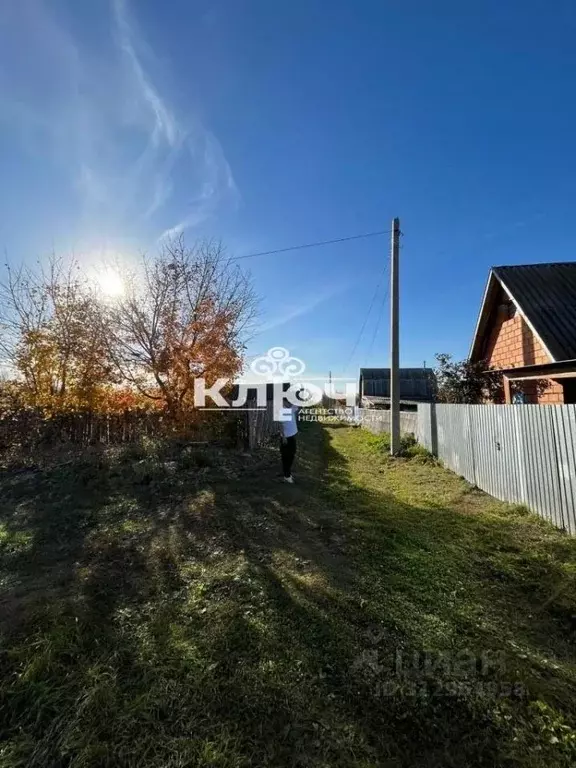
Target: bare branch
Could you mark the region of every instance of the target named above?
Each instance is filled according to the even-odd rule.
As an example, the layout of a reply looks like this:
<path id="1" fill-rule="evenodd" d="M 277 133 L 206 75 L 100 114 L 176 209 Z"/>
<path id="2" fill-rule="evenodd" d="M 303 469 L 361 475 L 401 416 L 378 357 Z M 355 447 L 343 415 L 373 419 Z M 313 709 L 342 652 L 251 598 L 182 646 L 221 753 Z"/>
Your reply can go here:
<path id="1" fill-rule="evenodd" d="M 164 246 L 155 259 L 144 259 L 141 278 L 130 280 L 126 296 L 118 303 L 112 323 L 115 347 L 114 358 L 122 371 L 134 370 L 133 379 L 139 379 L 140 392 L 154 382 L 162 394 L 168 407 L 183 406 L 193 388 L 194 379 L 198 376 L 234 376 L 241 367 L 240 353 L 245 341 L 244 333 L 255 317 L 256 300 L 250 278 L 226 259 L 221 242 L 201 242 L 188 249 L 182 237 Z"/>

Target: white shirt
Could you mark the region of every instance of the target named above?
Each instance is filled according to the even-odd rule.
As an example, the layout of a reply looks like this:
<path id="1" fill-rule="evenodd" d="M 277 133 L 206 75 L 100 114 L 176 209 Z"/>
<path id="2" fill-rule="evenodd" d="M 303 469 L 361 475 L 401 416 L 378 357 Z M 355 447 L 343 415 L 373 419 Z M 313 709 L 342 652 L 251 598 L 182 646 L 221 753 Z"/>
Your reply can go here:
<path id="1" fill-rule="evenodd" d="M 281 412 L 283 417 L 285 420 L 280 421 L 283 436 L 286 438 L 296 435 L 298 431 L 297 422 L 297 414 L 299 409 L 296 406 L 292 405 L 288 408 L 283 408 Z"/>

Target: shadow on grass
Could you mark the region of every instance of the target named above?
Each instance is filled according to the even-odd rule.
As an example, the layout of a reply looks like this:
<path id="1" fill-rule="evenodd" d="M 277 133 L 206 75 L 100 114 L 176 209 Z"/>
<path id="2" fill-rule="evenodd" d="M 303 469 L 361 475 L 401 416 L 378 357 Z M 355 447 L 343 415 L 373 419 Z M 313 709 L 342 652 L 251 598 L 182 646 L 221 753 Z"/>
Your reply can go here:
<path id="1" fill-rule="evenodd" d="M 568 648 L 571 634 L 554 613 L 562 598 L 548 600 L 531 627 L 518 617 L 532 605 L 519 558 L 532 564 L 532 554 L 514 540 L 515 530 L 505 519 L 463 513 L 448 506 L 406 504 L 390 492 L 360 483 L 333 437 L 354 432 L 312 426 L 304 432 L 294 488 L 275 480 L 277 456 L 263 454 L 258 471 L 249 467 L 224 480 L 216 466 L 213 476 L 188 459 L 177 468 L 151 458 L 102 459 L 4 482 L 2 509 L 4 598 L 0 718 L 4 765 L 273 766 L 512 766 L 569 765 L 572 755 L 562 715 L 573 715 L 574 679 L 549 663 Z M 533 687 L 549 702 L 534 710 L 521 686 Z M 560 536 L 537 542 L 572 552 Z M 388 464 L 373 455 L 374 471 L 388 472 Z M 488 544 L 503 554 L 497 558 L 486 551 Z"/>

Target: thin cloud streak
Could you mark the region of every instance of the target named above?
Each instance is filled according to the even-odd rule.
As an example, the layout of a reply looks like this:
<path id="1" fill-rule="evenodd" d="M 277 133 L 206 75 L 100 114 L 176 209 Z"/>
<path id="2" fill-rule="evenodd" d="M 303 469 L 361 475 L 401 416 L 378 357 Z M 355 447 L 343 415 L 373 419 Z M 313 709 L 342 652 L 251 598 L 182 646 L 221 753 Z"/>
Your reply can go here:
<path id="1" fill-rule="evenodd" d="M 198 225 L 228 205 L 236 205 L 239 197 L 230 167 L 219 142 L 191 110 L 173 106 L 154 75 L 157 63 L 138 28 L 127 0 L 110 0 L 108 36 L 91 43 L 90 48 L 72 34 L 65 18 L 59 18 L 47 0 L 23 0 L 0 8 L 0 120 L 16 130 L 27 151 L 40 160 L 57 166 L 81 202 L 84 231 L 138 236 L 134 228 L 157 226 L 163 237 Z"/>
<path id="2" fill-rule="evenodd" d="M 128 58 L 137 82 L 140 88 L 144 99 L 150 107 L 155 117 L 155 124 L 151 138 L 153 145 L 157 146 L 163 136 L 171 148 L 175 146 L 179 139 L 180 127 L 174 116 L 167 107 L 159 94 L 147 78 L 145 73 L 136 54 L 133 43 L 134 32 L 128 20 L 126 0 L 113 0 L 112 6 L 117 29 L 119 46 Z"/>
<path id="3" fill-rule="evenodd" d="M 309 300 L 298 305 L 287 309 L 284 313 L 272 318 L 261 326 L 259 327 L 257 335 L 277 328 L 285 325 L 295 319 L 309 314 L 322 304 L 330 300 L 345 290 L 344 286 L 338 286 L 323 293 L 315 296 Z"/>
<path id="4" fill-rule="evenodd" d="M 239 199 L 239 194 L 234 181 L 230 167 L 226 160 L 221 145 L 213 134 L 197 127 L 195 137 L 186 148 L 191 158 L 202 163 L 204 174 L 204 181 L 200 190 L 196 197 L 192 198 L 189 203 L 190 210 L 183 219 L 163 232 L 159 237 L 159 241 L 174 238 L 190 227 L 197 226 L 216 213 L 220 205 L 224 203 L 226 199 L 236 205 Z"/>

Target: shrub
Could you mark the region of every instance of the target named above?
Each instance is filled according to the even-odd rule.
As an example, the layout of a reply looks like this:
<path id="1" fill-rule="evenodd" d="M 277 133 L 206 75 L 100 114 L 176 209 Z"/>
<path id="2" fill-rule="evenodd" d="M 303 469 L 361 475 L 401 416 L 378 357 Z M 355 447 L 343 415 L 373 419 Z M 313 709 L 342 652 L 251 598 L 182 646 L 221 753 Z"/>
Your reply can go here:
<path id="1" fill-rule="evenodd" d="M 179 463 L 182 469 L 196 469 L 210 467 L 214 464 L 213 458 L 206 450 L 190 447 L 184 450 L 179 458 Z"/>
<path id="2" fill-rule="evenodd" d="M 411 459 L 418 459 L 420 463 L 436 461 L 432 454 L 425 448 L 417 443 L 415 436 L 412 434 L 401 434 L 399 456 Z M 390 453 L 390 433 L 383 433 L 380 435 L 372 435 L 368 436 L 369 443 L 377 452 Z"/>
<path id="3" fill-rule="evenodd" d="M 422 445 L 415 443 L 403 450 L 402 455 L 410 459 L 416 460 L 420 463 L 435 463 L 436 461 L 435 457 Z"/>

